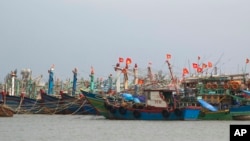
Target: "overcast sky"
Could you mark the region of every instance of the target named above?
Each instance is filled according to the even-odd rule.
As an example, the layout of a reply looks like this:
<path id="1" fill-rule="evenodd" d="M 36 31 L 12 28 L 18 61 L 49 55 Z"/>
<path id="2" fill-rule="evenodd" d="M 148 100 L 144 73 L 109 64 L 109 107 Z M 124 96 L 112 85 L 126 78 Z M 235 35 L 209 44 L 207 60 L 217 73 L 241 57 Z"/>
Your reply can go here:
<path id="1" fill-rule="evenodd" d="M 167 52 L 172 55 L 171 61 L 175 73 L 181 73 L 184 66 L 190 68 L 190 64 L 197 61 L 197 56 L 201 57 L 200 62 L 206 62 L 210 61 L 218 67 L 220 72 L 227 73 L 237 73 L 242 72 L 246 65 L 245 60 L 250 57 L 250 0 L 0 0 L 0 82 L 4 81 L 4 76 L 11 71 L 17 69 L 20 78 L 20 71 L 25 68 L 30 68 L 33 72 L 33 78 L 43 73 L 45 82 L 48 78 L 48 70 L 52 64 L 55 64 L 55 76 L 62 79 L 70 78 L 74 77 L 72 71 L 76 66 L 79 71 L 79 77 L 84 77 L 87 79 L 90 72 L 90 67 L 93 66 L 97 77 L 107 77 L 110 73 L 114 73 L 113 67 L 118 61 L 118 57 L 130 57 L 132 60 L 132 66 L 136 62 L 141 69 L 147 68 L 148 62 L 152 62 L 152 66 L 154 70 L 159 70 L 168 71 L 165 61 Z M 250 69 L 250 66 L 247 66 L 247 73 Z"/>

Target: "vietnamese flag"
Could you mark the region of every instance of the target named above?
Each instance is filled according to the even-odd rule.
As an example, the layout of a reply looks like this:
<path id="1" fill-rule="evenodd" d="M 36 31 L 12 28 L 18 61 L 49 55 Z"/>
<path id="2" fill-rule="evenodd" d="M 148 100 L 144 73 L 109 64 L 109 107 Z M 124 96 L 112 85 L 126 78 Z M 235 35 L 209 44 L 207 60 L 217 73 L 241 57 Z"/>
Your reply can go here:
<path id="1" fill-rule="evenodd" d="M 171 54 L 166 54 L 166 58 L 169 59 L 171 59 Z"/>
<path id="2" fill-rule="evenodd" d="M 198 64 L 197 63 L 193 63 L 193 68 L 198 68 Z"/>
<path id="3" fill-rule="evenodd" d="M 204 70 L 203 69 L 199 67 L 198 69 L 197 67 L 197 72 L 200 73 Z"/>
<path id="4" fill-rule="evenodd" d="M 138 82 L 138 84 L 143 84 L 144 82 L 144 80 L 143 79 L 139 79 Z"/>
<path id="5" fill-rule="evenodd" d="M 212 62 L 208 62 L 208 66 L 210 69 L 213 65 L 212 64 Z"/>
<path id="6" fill-rule="evenodd" d="M 126 63 L 127 65 L 132 63 L 132 62 L 131 58 L 127 58 L 126 61 Z"/>
<path id="7" fill-rule="evenodd" d="M 207 64 L 203 63 L 202 66 L 202 68 L 207 68 Z"/>
<path id="8" fill-rule="evenodd" d="M 183 68 L 183 75 L 190 73 L 189 72 L 187 68 Z"/>
<path id="9" fill-rule="evenodd" d="M 120 63 L 124 62 L 124 59 L 121 57 L 119 57 L 119 61 Z"/>

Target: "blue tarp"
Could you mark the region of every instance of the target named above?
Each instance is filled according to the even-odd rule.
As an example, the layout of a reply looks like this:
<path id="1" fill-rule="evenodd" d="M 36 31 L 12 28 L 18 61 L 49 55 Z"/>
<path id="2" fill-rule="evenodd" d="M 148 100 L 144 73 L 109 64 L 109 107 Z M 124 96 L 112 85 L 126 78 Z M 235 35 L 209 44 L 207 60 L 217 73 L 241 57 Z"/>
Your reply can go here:
<path id="1" fill-rule="evenodd" d="M 126 93 L 121 94 L 121 96 L 127 101 L 133 101 L 133 99 L 134 99 L 132 94 Z"/>
<path id="2" fill-rule="evenodd" d="M 121 96 L 127 101 L 134 101 L 136 103 L 145 103 L 145 96 L 133 96 L 132 94 L 126 93 L 121 94 Z"/>
<path id="3" fill-rule="evenodd" d="M 219 110 L 207 102 L 201 99 L 198 99 L 198 101 L 201 105 L 203 107 L 209 110 L 214 112 Z"/>
<path id="4" fill-rule="evenodd" d="M 139 98 L 136 98 L 136 97 L 132 100 L 136 103 L 140 103 L 140 102 Z"/>
<path id="5" fill-rule="evenodd" d="M 250 91 L 246 90 L 243 90 L 241 91 L 250 96 Z"/>

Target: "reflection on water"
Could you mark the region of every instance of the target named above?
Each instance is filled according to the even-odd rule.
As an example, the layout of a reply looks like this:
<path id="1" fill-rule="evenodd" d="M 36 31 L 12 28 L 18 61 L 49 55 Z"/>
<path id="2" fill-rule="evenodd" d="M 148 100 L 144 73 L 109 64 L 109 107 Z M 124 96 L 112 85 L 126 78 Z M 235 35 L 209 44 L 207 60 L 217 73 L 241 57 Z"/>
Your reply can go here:
<path id="1" fill-rule="evenodd" d="M 229 124 L 248 124 L 249 121 L 137 121 L 115 120 L 109 120 L 105 119 L 101 116 L 81 115 L 14 115 L 14 117 L 8 118 L 0 118 L 0 140 L 3 141 L 183 141 L 181 140 L 190 141 L 229 141 Z"/>

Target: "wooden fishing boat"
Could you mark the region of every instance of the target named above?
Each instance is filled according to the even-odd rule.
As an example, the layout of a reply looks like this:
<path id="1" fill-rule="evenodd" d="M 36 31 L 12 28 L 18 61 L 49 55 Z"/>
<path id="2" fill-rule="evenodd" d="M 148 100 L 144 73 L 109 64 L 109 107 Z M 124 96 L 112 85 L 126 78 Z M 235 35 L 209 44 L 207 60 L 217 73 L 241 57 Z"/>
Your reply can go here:
<path id="1" fill-rule="evenodd" d="M 0 117 L 13 117 L 14 113 L 15 113 L 11 108 L 3 104 L 0 104 Z"/>
<path id="2" fill-rule="evenodd" d="M 105 94 L 99 94 L 86 91 L 85 91 L 82 89 L 80 89 L 81 92 L 88 101 L 94 108 L 98 113 L 108 119 L 113 119 L 113 116 L 109 111 L 104 105 L 106 99 L 108 99 L 112 102 L 113 102 L 113 98 L 108 98 L 110 97 L 103 95 Z"/>
<path id="3" fill-rule="evenodd" d="M 41 99 L 38 100 L 38 102 L 41 107 L 41 109 L 40 110 L 35 112 L 37 114 L 55 114 L 61 110 L 60 107 L 60 99 L 58 97 L 52 96 L 47 94 L 44 90 L 40 89 L 40 95 Z"/>
<path id="4" fill-rule="evenodd" d="M 127 101 L 123 99 L 121 100 L 116 100 L 112 101 L 99 94 L 90 93 L 82 90 L 82 92 L 94 107 L 105 117 L 109 119 L 113 119 L 134 120 L 197 120 L 201 107 L 197 105 L 189 103 L 189 104 L 185 103 L 185 104 L 180 101 L 175 103 L 175 99 L 171 96 L 173 96 L 172 90 L 161 90 L 163 89 L 155 90 L 144 90 L 147 98 L 147 103 L 134 103 L 131 101 Z M 163 99 L 160 97 L 166 97 Z"/>
<path id="5" fill-rule="evenodd" d="M 213 112 L 212 111 L 208 111 L 203 109 L 200 113 L 198 119 L 205 120 L 232 120 L 232 116 L 229 111 L 230 110 L 221 110 Z"/>
<path id="6" fill-rule="evenodd" d="M 41 104 L 42 109 L 36 113 L 49 114 L 97 114 L 97 113 L 93 107 L 88 103 L 87 102 L 84 97 L 78 97 L 80 98 L 73 97 L 69 95 L 66 93 L 61 92 L 60 95 L 60 97 L 56 97 L 52 95 L 49 95 L 42 90 L 40 92 L 41 98 L 39 101 L 40 106 Z"/>
<path id="7" fill-rule="evenodd" d="M 80 94 L 78 98 L 73 96 L 71 96 L 66 93 L 60 92 L 61 97 L 60 102 L 61 105 L 64 105 L 65 109 L 64 107 L 63 110 L 59 113 L 68 114 L 90 114 L 97 115 L 98 113 L 94 108 L 86 99 L 83 95 L 84 94 Z"/>
<path id="8" fill-rule="evenodd" d="M 6 105 L 11 108 L 14 112 L 19 114 L 28 113 L 33 113 L 38 110 L 40 109 L 40 105 L 39 105 L 37 100 L 29 98 L 24 95 L 24 93 L 20 93 L 22 94 L 20 96 L 16 96 L 8 95 L 4 92 L 1 92 L 0 96 L 0 100 Z"/>
<path id="9" fill-rule="evenodd" d="M 183 80 L 184 91 L 186 92 L 186 96 L 187 95 L 191 94 L 196 96 L 195 97 L 199 98 L 207 102 L 218 110 L 212 111 L 206 107 L 204 105 L 203 108 L 200 114 L 199 119 L 206 120 L 231 120 L 233 115 L 237 115 L 242 112 L 233 112 L 237 109 L 238 111 L 244 107 L 230 108 L 234 107 L 237 103 L 239 97 L 235 96 L 242 90 L 240 90 L 243 85 L 244 80 L 248 74 L 244 73 L 244 74 L 223 75 L 219 75 L 215 74 L 215 75 L 193 76 L 187 78 L 186 77 L 184 82 Z"/>
<path id="10" fill-rule="evenodd" d="M 174 94 L 176 90 L 160 89 L 152 89 L 148 90 L 144 90 L 144 92 L 147 98 L 146 103 L 134 103 L 129 102 L 115 103 L 111 104 L 106 101 L 106 102 L 108 106 L 106 106 L 110 111 L 113 115 L 115 119 L 136 120 L 197 120 L 201 107 L 194 102 L 190 103 L 182 101 L 178 95 Z"/>
<path id="11" fill-rule="evenodd" d="M 231 118 L 234 120 L 250 120 L 250 115 L 236 115 Z"/>
<path id="12" fill-rule="evenodd" d="M 174 80 L 175 80 L 172 73 L 171 66 L 168 59 L 167 62 L 170 71 L 172 83 L 175 89 L 170 89 L 166 87 L 162 88 L 157 88 L 143 89 L 142 95 L 146 97 L 145 104 L 138 100 L 134 102 L 135 96 L 131 96 L 133 100 L 132 101 L 124 99 L 124 93 L 119 93 L 118 89 L 117 91 L 118 93 L 114 94 L 115 97 L 114 100 L 110 100 L 107 96 L 91 92 L 87 92 L 82 90 L 82 92 L 85 96 L 96 109 L 104 116 L 109 119 L 113 119 L 136 120 L 196 120 L 198 117 L 201 108 L 196 101 L 185 101 L 180 97 L 182 96 L 179 92 Z M 125 78 L 127 78 L 127 74 L 128 66 L 131 62 L 131 59 L 128 64 L 126 60 L 126 67 L 121 69 L 119 64 L 116 65 L 115 70 L 119 70 L 123 73 Z M 128 84 L 127 79 L 124 79 L 124 89 L 128 90 L 127 84 Z M 137 69 L 137 65 L 135 65 L 134 71 L 135 73 Z M 139 85 L 136 82 L 135 85 Z M 121 86 L 117 86 L 118 88 Z"/>

